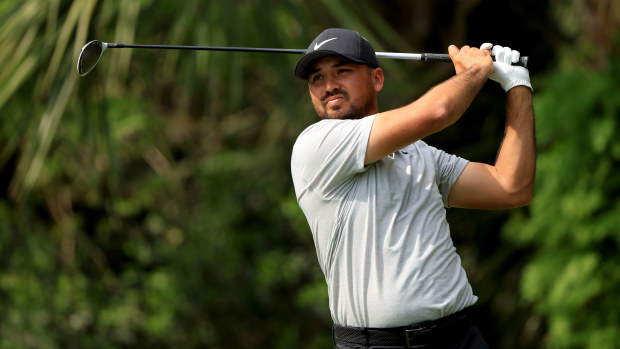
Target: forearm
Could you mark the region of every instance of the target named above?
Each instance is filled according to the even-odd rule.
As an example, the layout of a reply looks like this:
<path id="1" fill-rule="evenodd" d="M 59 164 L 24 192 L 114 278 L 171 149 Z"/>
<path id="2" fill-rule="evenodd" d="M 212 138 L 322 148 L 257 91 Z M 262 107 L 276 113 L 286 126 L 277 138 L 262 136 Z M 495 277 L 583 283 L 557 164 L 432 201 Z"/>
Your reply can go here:
<path id="1" fill-rule="evenodd" d="M 536 158 L 535 131 L 534 114 L 530 89 L 523 86 L 518 86 L 507 91 L 506 122 L 506 131 L 494 166 L 503 183 L 506 191 L 517 197 L 517 200 L 528 204 L 531 198 L 534 185 Z"/>
<path id="2" fill-rule="evenodd" d="M 463 72 L 436 86 L 417 101 L 422 107 L 431 108 L 438 111 L 434 118 L 429 118 L 428 123 L 429 124 L 428 135 L 440 131 L 456 122 L 464 113 L 471 104 L 487 80 L 488 75 L 482 71 L 478 65 L 476 65 Z"/>

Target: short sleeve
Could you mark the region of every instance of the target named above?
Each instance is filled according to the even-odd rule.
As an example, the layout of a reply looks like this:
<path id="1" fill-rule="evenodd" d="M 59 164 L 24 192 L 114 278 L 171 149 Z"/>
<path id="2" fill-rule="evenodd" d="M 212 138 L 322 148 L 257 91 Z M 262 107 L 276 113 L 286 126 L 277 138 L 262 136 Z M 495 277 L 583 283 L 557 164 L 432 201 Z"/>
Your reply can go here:
<path id="1" fill-rule="evenodd" d="M 469 161 L 465 159 L 430 146 L 429 149 L 433 154 L 437 168 L 437 182 L 442 198 L 445 207 L 448 207 L 448 197 L 451 189 Z"/>

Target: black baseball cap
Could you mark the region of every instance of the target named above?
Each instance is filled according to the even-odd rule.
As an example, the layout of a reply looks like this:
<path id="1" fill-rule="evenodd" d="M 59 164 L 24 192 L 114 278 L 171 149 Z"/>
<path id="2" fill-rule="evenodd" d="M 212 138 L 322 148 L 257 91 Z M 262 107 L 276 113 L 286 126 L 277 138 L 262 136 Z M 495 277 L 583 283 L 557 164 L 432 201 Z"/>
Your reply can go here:
<path id="1" fill-rule="evenodd" d="M 298 62 L 295 69 L 295 76 L 301 79 L 307 79 L 310 74 L 310 69 L 312 64 L 315 60 L 326 56 L 337 55 L 356 63 L 365 64 L 373 68 L 379 67 L 374 48 L 372 46 L 369 41 L 356 32 L 348 29 L 332 28 L 325 30 L 314 39 L 308 48 L 306 53 Z"/>

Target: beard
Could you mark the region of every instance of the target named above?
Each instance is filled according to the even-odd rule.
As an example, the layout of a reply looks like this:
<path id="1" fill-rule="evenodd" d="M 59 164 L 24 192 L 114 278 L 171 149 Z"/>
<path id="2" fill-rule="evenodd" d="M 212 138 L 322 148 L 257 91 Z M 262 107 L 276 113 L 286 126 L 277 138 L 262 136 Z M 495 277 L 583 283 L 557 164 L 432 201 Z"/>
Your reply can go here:
<path id="1" fill-rule="evenodd" d="M 350 120 L 355 119 L 360 119 L 370 115 L 374 104 L 375 96 L 371 93 L 367 93 L 361 98 L 362 102 L 356 104 L 350 101 L 350 97 L 347 91 L 343 89 L 336 89 L 336 90 L 328 92 L 322 97 L 320 103 L 321 109 L 315 108 L 320 118 L 325 119 L 346 119 Z M 332 107 L 328 109 L 325 100 L 330 97 L 338 94 L 342 95 L 349 105 L 348 107 L 340 105 Z"/>
<path id="2" fill-rule="evenodd" d="M 339 106 L 337 106 L 328 111 L 325 107 L 323 114 L 319 116 L 323 119 L 346 119 L 350 120 L 359 119 L 369 115 L 369 105 L 363 108 L 355 105 L 351 105 L 348 110 L 344 110 Z"/>

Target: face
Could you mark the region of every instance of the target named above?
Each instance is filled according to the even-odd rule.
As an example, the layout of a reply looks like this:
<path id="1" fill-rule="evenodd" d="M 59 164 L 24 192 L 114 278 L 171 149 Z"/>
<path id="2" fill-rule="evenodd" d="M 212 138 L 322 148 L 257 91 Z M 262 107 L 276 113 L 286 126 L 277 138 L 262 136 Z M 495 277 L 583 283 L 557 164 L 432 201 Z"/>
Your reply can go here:
<path id="1" fill-rule="evenodd" d="M 329 56 L 316 60 L 313 64 L 308 80 L 309 90 L 314 107 L 320 118 L 327 119 L 359 119 L 378 112 L 377 95 L 383 86 L 383 71 L 379 68 L 374 69 L 366 65 L 354 63 L 337 56 Z"/>

